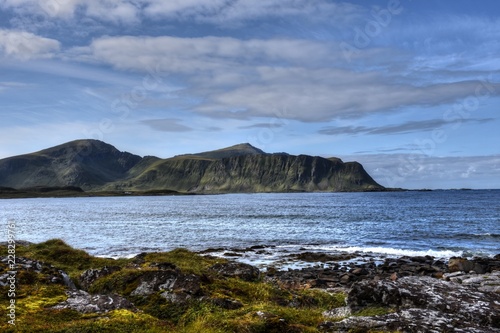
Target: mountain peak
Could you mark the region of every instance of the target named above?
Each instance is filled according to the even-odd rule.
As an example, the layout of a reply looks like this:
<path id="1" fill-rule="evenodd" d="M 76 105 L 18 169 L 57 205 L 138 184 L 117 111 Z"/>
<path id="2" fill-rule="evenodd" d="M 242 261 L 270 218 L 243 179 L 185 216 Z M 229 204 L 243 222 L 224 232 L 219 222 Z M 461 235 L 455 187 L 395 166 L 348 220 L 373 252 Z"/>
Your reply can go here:
<path id="1" fill-rule="evenodd" d="M 249 152 L 253 152 L 256 154 L 265 154 L 265 152 L 258 148 L 257 148 L 249 143 L 241 143 L 236 145 L 235 145 L 221 149 L 219 150 L 232 150 L 236 151 L 239 150 Z"/>
<path id="2" fill-rule="evenodd" d="M 184 158 L 189 157 L 193 157 L 211 159 L 220 159 L 234 157 L 238 156 L 255 155 L 260 155 L 267 154 L 263 151 L 253 146 L 249 143 L 242 143 L 228 147 L 215 150 L 192 154 L 180 155 L 175 157 L 182 157 Z"/>

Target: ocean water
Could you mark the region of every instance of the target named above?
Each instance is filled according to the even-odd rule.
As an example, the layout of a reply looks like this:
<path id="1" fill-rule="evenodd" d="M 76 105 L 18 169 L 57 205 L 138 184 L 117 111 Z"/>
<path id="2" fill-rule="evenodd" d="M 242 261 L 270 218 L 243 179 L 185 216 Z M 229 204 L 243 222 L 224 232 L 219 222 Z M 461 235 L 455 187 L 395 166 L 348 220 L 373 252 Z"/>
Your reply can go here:
<path id="1" fill-rule="evenodd" d="M 149 197 L 49 198 L 0 200 L 0 217 L 6 231 L 8 222 L 15 222 L 16 239 L 39 242 L 54 238 L 61 238 L 73 247 L 84 249 L 94 255 L 113 257 L 128 257 L 147 251 L 163 251 L 181 247 L 197 251 L 209 248 L 223 248 L 213 252 L 221 255 L 232 249 L 263 245 L 264 250 L 252 259 L 262 264 L 301 251 L 368 253 L 387 256 L 416 255 L 430 255 L 441 258 L 462 255 L 492 256 L 500 253 L 500 190 L 467 191 L 397 192 L 379 193 L 304 193 L 282 194 L 238 194 Z M 0 234 L 5 241 L 7 232 Z M 252 261 L 248 255 L 244 259 Z"/>

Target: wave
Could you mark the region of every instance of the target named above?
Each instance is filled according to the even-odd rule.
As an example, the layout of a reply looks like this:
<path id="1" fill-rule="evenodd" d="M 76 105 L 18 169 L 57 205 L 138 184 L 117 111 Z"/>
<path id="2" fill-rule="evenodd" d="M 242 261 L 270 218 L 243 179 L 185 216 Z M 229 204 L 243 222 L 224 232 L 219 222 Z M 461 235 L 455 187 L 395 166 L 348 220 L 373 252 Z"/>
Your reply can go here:
<path id="1" fill-rule="evenodd" d="M 461 234 L 456 234 L 449 237 L 452 238 L 471 239 L 484 239 L 491 238 L 495 239 L 500 238 L 500 234 L 492 233 L 479 233 L 475 234 L 459 233 Z"/>
<path id="2" fill-rule="evenodd" d="M 323 246 L 319 247 L 315 246 L 305 246 L 303 247 L 312 250 L 334 251 L 352 253 L 365 253 L 385 255 L 401 257 L 404 256 L 409 256 L 413 257 L 420 256 L 425 256 L 427 255 L 438 258 L 450 258 L 455 256 L 459 257 L 463 255 L 463 251 L 443 250 L 417 250 L 403 249 L 384 247 L 368 247 L 350 246 L 346 247 L 336 246 Z"/>

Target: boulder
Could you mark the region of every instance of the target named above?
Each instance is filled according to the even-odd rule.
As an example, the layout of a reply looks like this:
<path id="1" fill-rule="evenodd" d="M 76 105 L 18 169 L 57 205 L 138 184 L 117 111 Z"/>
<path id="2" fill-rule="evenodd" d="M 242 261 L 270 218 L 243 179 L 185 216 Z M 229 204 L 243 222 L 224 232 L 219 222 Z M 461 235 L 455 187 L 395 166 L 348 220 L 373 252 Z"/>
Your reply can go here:
<path id="1" fill-rule="evenodd" d="M 482 264 L 463 258 L 459 258 L 453 257 L 455 258 L 450 258 L 448 264 L 448 268 L 449 272 L 458 272 L 460 271 L 468 273 L 469 272 L 474 271 L 475 273 L 482 274 L 486 272 L 485 268 Z"/>
<path id="2" fill-rule="evenodd" d="M 219 263 L 212 266 L 210 270 L 216 273 L 225 277 L 239 278 L 246 281 L 254 281 L 259 279 L 260 275 L 260 270 L 253 266 L 247 264 L 235 262 L 228 262 L 226 263 Z"/>
<path id="3" fill-rule="evenodd" d="M 121 296 L 115 294 L 105 295 L 94 295 L 82 290 L 75 291 L 67 291 L 68 299 L 52 307 L 52 309 L 70 309 L 75 310 L 81 313 L 103 313 L 119 309 L 126 309 L 136 311 L 136 309 L 134 305 L 126 299 Z"/>
<path id="4" fill-rule="evenodd" d="M 443 278 L 448 281 L 450 281 L 468 286 L 474 287 L 481 291 L 500 293 L 500 271 L 496 271 L 486 274 L 467 274 L 463 272 L 457 272 L 443 275 Z"/>
<path id="5" fill-rule="evenodd" d="M 82 273 L 79 278 L 79 283 L 81 287 L 85 290 L 88 290 L 93 283 L 98 279 L 105 276 L 109 275 L 117 271 L 121 270 L 121 267 L 117 266 L 106 266 L 100 269 L 90 269 Z"/>
<path id="6" fill-rule="evenodd" d="M 163 291 L 160 296 L 173 303 L 184 303 L 192 298 L 192 297 L 201 295 L 201 280 L 199 276 L 192 274 L 184 274 L 177 270 L 165 270 L 161 271 L 152 271 L 146 272 L 139 277 L 139 282 L 137 288 L 131 292 L 130 296 L 147 296 L 156 292 Z"/>

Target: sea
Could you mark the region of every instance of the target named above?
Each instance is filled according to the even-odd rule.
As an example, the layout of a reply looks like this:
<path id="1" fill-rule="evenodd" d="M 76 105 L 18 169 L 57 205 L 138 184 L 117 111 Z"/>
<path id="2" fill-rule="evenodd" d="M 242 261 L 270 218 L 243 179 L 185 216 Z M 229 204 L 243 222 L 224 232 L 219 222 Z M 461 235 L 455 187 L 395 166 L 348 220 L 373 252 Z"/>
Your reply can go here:
<path id="1" fill-rule="evenodd" d="M 239 260 L 262 266 L 279 263 L 299 252 L 350 253 L 373 256 L 430 256 L 446 259 L 455 256 L 493 256 L 500 253 L 500 190 L 445 190 L 439 191 L 378 192 L 360 193 L 279 193 L 166 196 L 10 199 L 0 200 L 0 216 L 5 232 L 0 234 L 6 241 L 8 225 L 15 225 L 15 239 L 36 242 L 57 238 L 76 248 L 82 249 L 94 255 L 113 258 L 134 256 L 142 252 L 167 251 L 180 247 L 226 257 L 233 255 Z"/>

